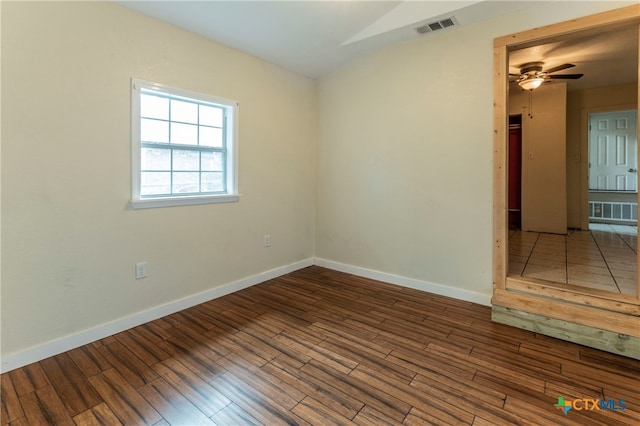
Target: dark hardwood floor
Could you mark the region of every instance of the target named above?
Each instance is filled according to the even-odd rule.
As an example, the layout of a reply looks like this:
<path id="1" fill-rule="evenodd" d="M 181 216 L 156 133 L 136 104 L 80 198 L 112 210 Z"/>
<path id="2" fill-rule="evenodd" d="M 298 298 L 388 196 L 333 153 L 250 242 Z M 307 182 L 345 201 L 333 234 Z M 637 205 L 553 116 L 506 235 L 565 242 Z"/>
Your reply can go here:
<path id="1" fill-rule="evenodd" d="M 640 362 L 492 322 L 488 307 L 399 287 L 317 267 L 311 267 L 171 315 L 2 375 L 1 380 L 1 425 L 21 425 L 185 425 L 208 424 L 226 425 L 333 424 L 385 425 L 447 424 L 494 425 L 528 424 L 545 425 L 640 425 Z M 598 399 L 616 402 L 602 409 L 578 410 Z M 555 407 L 560 396 L 576 405 L 565 415 Z"/>

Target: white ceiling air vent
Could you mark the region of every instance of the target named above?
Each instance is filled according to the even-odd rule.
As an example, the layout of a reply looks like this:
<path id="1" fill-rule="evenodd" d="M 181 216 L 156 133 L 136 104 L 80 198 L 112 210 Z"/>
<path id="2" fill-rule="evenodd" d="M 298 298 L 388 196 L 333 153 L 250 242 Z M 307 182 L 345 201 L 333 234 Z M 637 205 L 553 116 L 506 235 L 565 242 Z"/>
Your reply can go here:
<path id="1" fill-rule="evenodd" d="M 416 28 L 417 33 L 421 35 L 451 27 L 458 25 L 456 18 L 452 16 L 447 18 L 446 18 L 426 24 Z"/>

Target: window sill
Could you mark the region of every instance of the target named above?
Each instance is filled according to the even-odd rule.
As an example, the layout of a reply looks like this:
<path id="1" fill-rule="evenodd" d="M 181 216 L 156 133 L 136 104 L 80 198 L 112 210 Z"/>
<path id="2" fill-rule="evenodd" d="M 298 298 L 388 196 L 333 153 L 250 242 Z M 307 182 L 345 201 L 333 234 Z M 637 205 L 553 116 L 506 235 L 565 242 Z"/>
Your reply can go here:
<path id="1" fill-rule="evenodd" d="M 228 195 L 200 196 L 190 196 L 172 197 L 154 198 L 134 199 L 129 202 L 134 209 L 140 209 L 166 207 L 208 204 L 238 202 L 240 196 L 236 194 L 230 194 Z"/>

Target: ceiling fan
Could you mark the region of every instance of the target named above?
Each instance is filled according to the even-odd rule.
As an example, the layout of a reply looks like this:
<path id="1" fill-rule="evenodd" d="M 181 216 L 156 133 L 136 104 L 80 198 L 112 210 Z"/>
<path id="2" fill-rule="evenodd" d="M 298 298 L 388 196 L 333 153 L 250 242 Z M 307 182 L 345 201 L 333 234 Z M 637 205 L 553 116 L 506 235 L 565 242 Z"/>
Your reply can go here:
<path id="1" fill-rule="evenodd" d="M 533 90 L 539 87 L 542 83 L 557 79 L 580 79 L 584 74 L 563 74 L 553 75 L 551 74 L 576 66 L 573 64 L 564 64 L 544 70 L 543 71 L 544 62 L 530 62 L 523 64 L 520 68 L 520 74 L 510 74 L 509 77 L 515 77 L 515 81 L 525 90 Z"/>

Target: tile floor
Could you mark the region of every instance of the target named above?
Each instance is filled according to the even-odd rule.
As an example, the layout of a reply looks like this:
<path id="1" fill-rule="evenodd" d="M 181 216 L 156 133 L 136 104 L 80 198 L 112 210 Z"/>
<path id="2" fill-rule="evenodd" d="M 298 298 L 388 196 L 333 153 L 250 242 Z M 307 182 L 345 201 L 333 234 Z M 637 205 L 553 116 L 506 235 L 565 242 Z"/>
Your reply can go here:
<path id="1" fill-rule="evenodd" d="M 551 234 L 510 230 L 509 239 L 509 273 L 512 274 L 626 294 L 637 295 L 637 226 L 598 224 L 590 224 L 590 231 L 570 230 L 567 235 Z"/>

